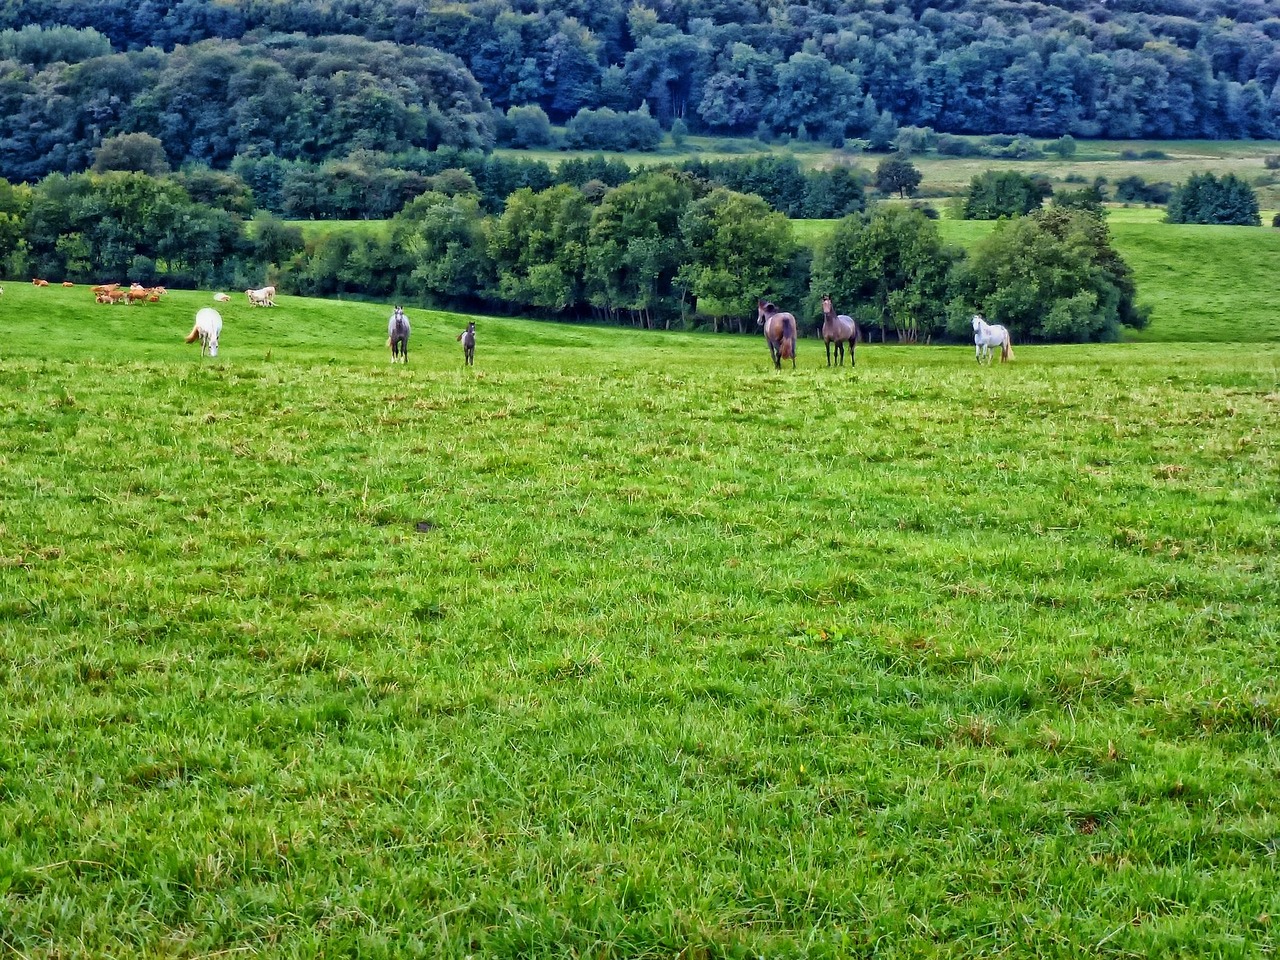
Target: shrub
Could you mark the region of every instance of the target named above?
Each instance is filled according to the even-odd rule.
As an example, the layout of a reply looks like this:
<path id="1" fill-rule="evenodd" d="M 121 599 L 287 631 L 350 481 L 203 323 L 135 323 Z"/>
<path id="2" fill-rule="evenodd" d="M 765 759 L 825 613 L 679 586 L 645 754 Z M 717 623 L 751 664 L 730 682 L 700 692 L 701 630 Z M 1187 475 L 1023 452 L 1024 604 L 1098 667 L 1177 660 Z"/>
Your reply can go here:
<path id="1" fill-rule="evenodd" d="M 1170 223 L 1260 225 L 1261 220 L 1257 196 L 1248 184 L 1233 174 L 1227 174 L 1220 179 L 1209 173 L 1191 175 L 1186 183 L 1174 190 L 1169 202 L 1167 218 Z"/>

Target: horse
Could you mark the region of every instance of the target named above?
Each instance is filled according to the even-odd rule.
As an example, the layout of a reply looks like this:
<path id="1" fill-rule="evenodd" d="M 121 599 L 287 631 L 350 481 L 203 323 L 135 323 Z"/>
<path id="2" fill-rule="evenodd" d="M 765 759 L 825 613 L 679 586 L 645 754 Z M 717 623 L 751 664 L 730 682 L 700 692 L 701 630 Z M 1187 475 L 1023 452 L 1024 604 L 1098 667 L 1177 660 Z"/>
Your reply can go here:
<path id="1" fill-rule="evenodd" d="M 219 313 L 212 308 L 205 307 L 197 311 L 193 328 L 189 335 L 185 339 L 185 343 L 191 343 L 199 339 L 201 343 L 201 357 L 207 353 L 212 357 L 217 357 L 219 336 L 222 328 L 222 319 Z"/>
<path id="2" fill-rule="evenodd" d="M 773 303 L 758 299 L 758 326 L 762 327 L 776 369 L 781 369 L 781 360 L 790 358 L 795 369 L 796 337 L 797 326 L 794 316 L 790 313 L 778 311 Z"/>
<path id="3" fill-rule="evenodd" d="M 463 332 L 458 335 L 457 340 L 462 342 L 464 350 L 464 361 L 465 365 L 474 366 L 475 336 L 475 324 L 472 320 Z"/>
<path id="4" fill-rule="evenodd" d="M 832 366 L 832 344 L 835 343 L 835 352 L 838 365 L 843 365 L 844 357 L 845 343 L 849 344 L 850 366 L 856 366 L 856 344 L 860 335 L 856 322 L 849 315 L 836 315 L 830 295 L 824 295 L 822 299 L 823 309 L 823 321 L 821 332 L 826 348 L 828 366 Z"/>
<path id="5" fill-rule="evenodd" d="M 410 323 L 401 306 L 396 304 L 388 324 L 388 344 L 391 350 L 391 362 L 407 363 L 407 345 L 410 332 Z"/>
<path id="6" fill-rule="evenodd" d="M 975 314 L 972 318 L 972 324 L 975 336 L 975 358 L 980 364 L 984 359 L 989 364 L 991 360 L 991 348 L 998 345 L 1001 349 L 1001 363 L 1014 359 L 1009 332 L 1004 326 L 988 324 L 982 316 Z"/>

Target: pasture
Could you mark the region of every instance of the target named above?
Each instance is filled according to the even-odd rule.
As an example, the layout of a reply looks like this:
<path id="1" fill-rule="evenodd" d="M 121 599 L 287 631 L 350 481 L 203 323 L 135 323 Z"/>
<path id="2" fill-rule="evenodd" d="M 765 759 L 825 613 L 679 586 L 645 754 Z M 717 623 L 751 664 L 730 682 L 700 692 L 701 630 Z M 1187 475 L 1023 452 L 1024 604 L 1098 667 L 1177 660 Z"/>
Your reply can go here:
<path id="1" fill-rule="evenodd" d="M 16 956 L 889 956 L 1269 956 L 1280 946 L 1280 793 L 1276 505 L 1280 499 L 1280 345 L 1158 344 L 1018 348 L 1016 363 L 977 368 L 971 347 L 860 346 L 856 369 L 827 370 L 817 341 L 800 341 L 798 369 L 773 372 L 763 338 L 666 334 L 477 318 L 476 367 L 465 371 L 456 337 L 467 318 L 413 309 L 408 365 L 388 364 L 385 306 L 279 297 L 275 309 L 225 304 L 220 356 L 210 361 L 181 341 L 208 295 L 174 290 L 159 305 L 95 306 L 85 291 L 5 283 L 0 310 L 0 947 Z"/>
<path id="2" fill-rule="evenodd" d="M 1112 207 L 1107 213 L 1114 246 L 1134 271 L 1139 301 L 1153 307 L 1153 321 L 1145 331 L 1124 331 L 1124 338 L 1137 341 L 1224 342 L 1280 342 L 1280 312 L 1275 307 L 1280 271 L 1280 232 L 1271 228 L 1169 224 L 1162 222 L 1163 211 L 1144 208 Z M 967 249 L 995 228 L 994 222 L 941 219 L 938 225 L 944 241 Z M 814 247 L 830 234 L 838 221 L 821 220 L 794 220 L 797 239 Z"/>
<path id="3" fill-rule="evenodd" d="M 1280 204 L 1280 174 L 1265 168 L 1265 157 L 1280 154 L 1280 141 L 1122 140 L 1078 140 L 1075 154 L 1065 158 L 1052 153 L 1024 160 L 978 156 L 960 157 L 929 152 L 909 157 L 923 175 L 919 193 L 926 197 L 947 197 L 965 192 L 974 177 L 991 169 L 1012 169 L 1045 176 L 1058 188 L 1071 189 L 1101 178 L 1112 184 L 1123 178 L 1136 175 L 1149 182 L 1183 183 L 1194 173 L 1234 174 L 1256 187 L 1263 205 L 1272 208 Z M 737 159 L 757 155 L 794 155 L 803 168 L 854 165 L 873 171 L 885 155 L 849 149 L 833 149 L 817 143 L 765 143 L 752 139 L 690 136 L 679 150 L 666 137 L 659 151 L 603 154 L 611 159 L 621 160 L 635 167 L 678 162 L 695 157 L 708 161 Z M 496 152 L 509 157 L 541 160 L 553 166 L 566 158 L 599 155 L 601 151 L 522 150 L 506 149 Z M 969 137 L 976 143 L 984 143 L 985 137 Z M 1042 146 L 1050 140 L 1036 139 Z"/>

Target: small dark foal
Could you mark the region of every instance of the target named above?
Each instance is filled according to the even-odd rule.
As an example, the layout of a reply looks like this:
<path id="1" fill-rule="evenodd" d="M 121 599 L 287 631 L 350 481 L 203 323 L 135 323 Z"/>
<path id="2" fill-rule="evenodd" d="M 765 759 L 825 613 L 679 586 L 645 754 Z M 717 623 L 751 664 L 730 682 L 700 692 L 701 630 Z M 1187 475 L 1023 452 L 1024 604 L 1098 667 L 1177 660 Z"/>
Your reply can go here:
<path id="1" fill-rule="evenodd" d="M 469 366 L 474 364 L 475 340 L 475 324 L 472 320 L 463 332 L 458 335 L 457 340 L 463 343 L 464 351 L 464 363 Z"/>

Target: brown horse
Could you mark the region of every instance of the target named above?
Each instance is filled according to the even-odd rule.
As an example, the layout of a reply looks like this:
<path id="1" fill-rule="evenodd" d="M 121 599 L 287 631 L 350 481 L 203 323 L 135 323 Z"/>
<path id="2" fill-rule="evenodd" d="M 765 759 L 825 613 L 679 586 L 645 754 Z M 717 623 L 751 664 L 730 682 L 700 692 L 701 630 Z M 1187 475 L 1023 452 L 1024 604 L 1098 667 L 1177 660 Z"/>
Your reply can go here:
<path id="1" fill-rule="evenodd" d="M 855 321 L 849 315 L 836 315 L 830 295 L 824 295 L 822 299 L 823 311 L 823 321 L 821 335 L 826 347 L 828 367 L 832 365 L 832 344 L 835 343 L 835 352 L 838 366 L 844 364 L 845 343 L 849 344 L 850 366 L 856 366 L 856 344 L 859 338 L 859 330 Z"/>
<path id="2" fill-rule="evenodd" d="M 795 361 L 797 326 L 794 316 L 790 313 L 778 311 L 774 304 L 758 299 L 758 326 L 762 327 L 776 369 L 781 369 L 781 359 L 790 358 L 795 369 Z"/>

